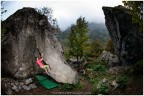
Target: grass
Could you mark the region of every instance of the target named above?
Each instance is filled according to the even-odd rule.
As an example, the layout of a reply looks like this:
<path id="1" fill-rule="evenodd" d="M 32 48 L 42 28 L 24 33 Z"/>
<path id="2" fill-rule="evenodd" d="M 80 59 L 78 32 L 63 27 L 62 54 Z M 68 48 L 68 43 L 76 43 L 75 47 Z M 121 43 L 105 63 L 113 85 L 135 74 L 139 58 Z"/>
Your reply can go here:
<path id="1" fill-rule="evenodd" d="M 100 82 L 95 82 L 93 86 L 93 89 L 92 90 L 93 94 L 108 94 L 110 90 L 110 86 L 108 82 L 104 82 L 98 81 Z"/>
<path id="2" fill-rule="evenodd" d="M 64 83 L 66 84 L 61 84 L 59 87 L 60 90 L 68 91 L 71 90 L 76 90 L 74 89 L 79 90 L 81 90 L 84 86 L 84 84 L 80 82 L 76 83 L 78 84 L 72 84 Z"/>
<path id="3" fill-rule="evenodd" d="M 130 78 L 127 72 L 128 71 L 122 70 L 126 72 L 119 72 L 119 74 L 115 75 L 117 74 L 112 74 L 108 72 L 108 68 L 107 63 L 106 63 L 102 61 L 103 62 L 99 62 L 87 63 L 84 69 L 86 70 L 86 74 L 84 74 L 80 77 L 83 78 L 85 80 L 86 80 L 91 83 L 92 87 L 91 85 L 92 91 L 91 89 L 92 94 L 109 94 L 114 91 L 118 89 L 119 90 L 121 90 L 127 88 L 128 84 L 128 79 Z M 74 85 L 68 84 L 62 84 L 59 88 L 59 89 L 64 91 L 73 90 L 73 91 L 76 90 L 83 90 L 84 87 L 85 89 L 85 84 L 80 81 L 80 82 Z M 135 71 L 139 73 L 140 71 L 141 73 L 141 67 L 142 69 L 141 65 L 142 65 L 140 60 L 139 62 L 138 62 L 133 66 L 137 66 L 139 68 L 130 67 L 133 68 L 134 73 Z M 117 81 L 116 82 L 118 85 L 117 89 L 115 89 L 115 87 L 111 85 L 113 81 Z M 106 82 L 103 82 L 104 77 L 106 80 Z"/>

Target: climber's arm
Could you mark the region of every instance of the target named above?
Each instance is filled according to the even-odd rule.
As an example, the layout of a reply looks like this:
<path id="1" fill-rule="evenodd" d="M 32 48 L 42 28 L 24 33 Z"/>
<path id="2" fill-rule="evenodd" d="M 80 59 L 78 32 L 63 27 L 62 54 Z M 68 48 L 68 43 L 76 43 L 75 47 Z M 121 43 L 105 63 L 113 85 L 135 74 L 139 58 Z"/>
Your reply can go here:
<path id="1" fill-rule="evenodd" d="M 43 52 L 41 55 L 41 60 L 43 60 Z"/>
<path id="2" fill-rule="evenodd" d="M 38 54 L 41 55 L 39 48 L 37 46 Z"/>

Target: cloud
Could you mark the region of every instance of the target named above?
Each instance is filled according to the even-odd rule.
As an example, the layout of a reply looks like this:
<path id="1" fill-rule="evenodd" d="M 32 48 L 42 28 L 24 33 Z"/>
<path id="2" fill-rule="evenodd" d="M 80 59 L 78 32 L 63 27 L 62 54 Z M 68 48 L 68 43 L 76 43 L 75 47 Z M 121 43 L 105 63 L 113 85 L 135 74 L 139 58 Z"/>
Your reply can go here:
<path id="1" fill-rule="evenodd" d="M 18 1 L 16 2 L 12 1 L 6 6 L 8 11 L 7 12 L 3 17 L 4 19 L 6 18 L 17 10 L 22 8 L 25 7 L 41 7 L 46 6 L 52 8 L 54 10 L 53 13 L 54 18 L 57 18 L 59 26 L 63 30 L 69 26 L 73 23 L 77 22 L 76 21 L 80 16 L 85 17 L 87 21 L 92 22 L 96 22 L 100 23 L 100 22 L 104 23 L 104 15 L 102 10 L 102 6 L 111 6 L 123 5 L 121 0 L 56 0 L 49 0 L 47 1 Z"/>

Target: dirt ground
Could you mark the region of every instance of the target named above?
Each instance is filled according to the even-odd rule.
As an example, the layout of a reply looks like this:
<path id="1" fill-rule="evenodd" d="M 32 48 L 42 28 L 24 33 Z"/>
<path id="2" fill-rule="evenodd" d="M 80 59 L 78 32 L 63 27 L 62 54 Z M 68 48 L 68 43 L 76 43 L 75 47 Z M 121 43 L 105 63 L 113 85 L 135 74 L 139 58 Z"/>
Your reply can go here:
<path id="1" fill-rule="evenodd" d="M 37 88 L 29 90 L 30 91 L 23 90 L 17 91 L 19 92 L 14 92 L 13 95 L 88 95 L 92 94 L 92 85 L 89 81 L 85 79 L 81 79 L 80 82 L 81 82 L 85 85 L 84 86 L 81 90 L 73 90 L 65 91 L 61 90 L 57 87 L 50 90 L 48 90 L 40 85 L 37 81 L 35 82 L 37 86 Z M 109 95 L 142 95 L 143 93 L 143 77 L 138 77 L 140 78 L 133 78 L 129 79 L 127 84 L 127 88 L 123 89 L 118 89 L 118 88 L 114 90 L 109 92 Z"/>
<path id="2" fill-rule="evenodd" d="M 139 77 L 133 77 L 129 80 L 128 81 L 127 88 L 123 89 L 117 89 L 109 93 L 109 94 L 114 95 L 143 95 L 143 76 Z"/>
<path id="3" fill-rule="evenodd" d="M 76 95 L 89 95 L 93 93 L 91 93 L 92 87 L 92 86 L 90 82 L 87 81 L 89 80 L 82 80 L 80 81 L 84 84 L 84 88 L 80 89 L 82 90 L 77 90 L 73 89 L 75 90 L 64 91 L 59 89 L 59 87 L 54 88 L 50 90 L 47 89 L 41 86 L 37 81 L 35 82 L 37 86 L 37 88 L 29 90 L 30 91 L 23 90 L 17 91 L 19 92 L 14 92 L 13 95 L 68 95 L 69 94 L 74 95 L 78 94 Z"/>

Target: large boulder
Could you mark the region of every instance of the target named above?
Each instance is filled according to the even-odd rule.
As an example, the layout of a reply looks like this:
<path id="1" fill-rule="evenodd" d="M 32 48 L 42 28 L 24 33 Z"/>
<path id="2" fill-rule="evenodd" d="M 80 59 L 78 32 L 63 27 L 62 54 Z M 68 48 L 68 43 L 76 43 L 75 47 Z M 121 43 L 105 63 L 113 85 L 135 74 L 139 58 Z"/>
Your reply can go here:
<path id="1" fill-rule="evenodd" d="M 104 11 L 105 19 L 106 26 L 108 30 L 114 46 L 115 50 L 115 51 L 123 65 L 128 65 L 133 64 L 137 61 L 141 59 L 142 59 L 143 55 L 143 37 L 142 32 L 140 32 L 138 27 L 133 23 L 132 19 L 132 15 L 130 14 L 128 9 L 124 8 L 125 7 L 118 5 L 120 6 L 112 7 L 102 7 L 103 11 Z"/>
<path id="2" fill-rule="evenodd" d="M 107 62 L 110 68 L 113 67 L 117 66 L 118 64 L 119 66 L 119 62 L 120 63 L 118 58 L 117 55 L 115 55 L 111 53 L 108 51 L 103 51 L 98 58 L 99 61 L 103 61 Z"/>
<path id="3" fill-rule="evenodd" d="M 2 76 L 7 75 L 20 79 L 26 78 L 34 74 L 41 72 L 41 70 L 36 62 L 35 56 L 36 57 L 40 56 L 39 55 L 37 49 L 38 46 L 39 51 L 44 54 L 44 59 L 45 63 L 50 65 L 52 69 L 53 70 L 49 70 L 50 72 L 50 76 L 58 82 L 67 83 L 73 84 L 78 82 L 78 76 L 77 72 L 70 67 L 66 63 L 64 59 L 63 52 L 61 45 L 56 38 L 55 38 L 53 29 L 48 21 L 46 16 L 40 14 L 32 8 L 24 8 L 17 11 L 7 19 L 6 20 L 2 22 L 2 30 L 4 34 L 2 38 L 2 48 L 1 46 L 2 58 L 1 66 L 2 70 Z"/>

